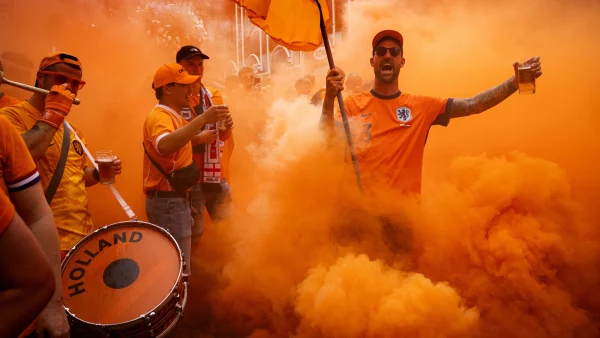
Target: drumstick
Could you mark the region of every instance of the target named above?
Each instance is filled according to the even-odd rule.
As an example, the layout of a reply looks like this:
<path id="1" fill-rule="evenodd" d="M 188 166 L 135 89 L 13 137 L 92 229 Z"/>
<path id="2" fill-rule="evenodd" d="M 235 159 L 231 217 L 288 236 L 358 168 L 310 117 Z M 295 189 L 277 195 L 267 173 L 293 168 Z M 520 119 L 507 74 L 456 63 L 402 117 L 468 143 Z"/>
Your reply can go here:
<path id="1" fill-rule="evenodd" d="M 50 92 L 49 91 L 36 87 L 9 80 L 4 77 L 4 73 L 0 70 L 0 84 L 4 83 L 9 85 L 29 91 L 41 94 L 46 95 Z M 78 105 L 82 102 L 77 98 L 74 98 L 73 103 L 73 104 Z"/>

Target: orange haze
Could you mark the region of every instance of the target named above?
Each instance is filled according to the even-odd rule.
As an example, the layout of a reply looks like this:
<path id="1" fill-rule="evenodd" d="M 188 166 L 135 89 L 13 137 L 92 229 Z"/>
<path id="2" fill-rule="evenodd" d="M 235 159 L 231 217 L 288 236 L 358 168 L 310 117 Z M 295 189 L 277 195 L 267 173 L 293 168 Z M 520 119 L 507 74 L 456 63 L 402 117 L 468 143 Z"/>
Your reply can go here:
<path id="1" fill-rule="evenodd" d="M 599 51 L 600 5 L 591 1 L 543 0 L 518 1 L 354 0 L 351 12 L 351 39 L 336 43 L 335 62 L 349 72 L 358 72 L 365 81 L 372 79 L 370 39 L 379 29 L 394 28 L 404 33 L 406 65 L 400 73 L 400 88 L 406 92 L 445 97 L 467 97 L 498 84 L 512 75 L 512 62 L 528 56 L 541 55 L 544 75 L 538 80 L 536 95 L 513 95 L 503 104 L 481 115 L 452 121 L 448 128 L 432 127 L 426 147 L 422 201 L 382 194 L 382 202 L 366 206 L 355 194 L 338 192 L 343 155 L 328 148 L 317 128 L 320 111 L 304 101 L 277 100 L 268 111 L 256 112 L 230 101 L 237 127 L 231 177 L 235 209 L 231 220 L 210 227 L 195 252 L 190 301 L 178 330 L 210 333 L 216 337 L 594 337 L 600 335 L 600 210 L 600 159 L 600 100 L 596 93 L 600 85 Z M 0 22 L 0 49 L 25 53 L 35 64 L 54 48 L 80 56 L 87 86 L 80 94 L 82 105 L 73 109 L 68 118 L 83 130 L 91 150 L 112 149 L 124 160 L 124 171 L 115 185 L 139 217 L 143 219 L 141 127 L 145 117 L 156 102 L 150 86 L 155 69 L 163 63 L 174 62 L 177 36 L 181 43 L 198 43 L 212 58 L 206 62 L 206 80 L 220 80 L 234 54 L 233 44 L 204 34 L 192 14 L 219 16 L 224 6 L 211 13 L 198 13 L 185 3 L 167 7 L 159 1 L 141 11 L 117 1 L 85 0 L 20 0 L 8 11 L 12 20 Z M 107 188 L 90 188 L 90 208 L 97 226 L 127 219 Z M 274 77 L 276 94 L 287 94 L 300 74 L 287 73 Z M 244 126 L 259 116 L 267 127 L 258 136 Z M 412 251 L 403 255 L 397 250 L 406 233 L 412 233 Z M 384 231 L 379 216 L 383 215 L 395 225 Z M 172 24 L 165 34 L 159 27 Z"/>

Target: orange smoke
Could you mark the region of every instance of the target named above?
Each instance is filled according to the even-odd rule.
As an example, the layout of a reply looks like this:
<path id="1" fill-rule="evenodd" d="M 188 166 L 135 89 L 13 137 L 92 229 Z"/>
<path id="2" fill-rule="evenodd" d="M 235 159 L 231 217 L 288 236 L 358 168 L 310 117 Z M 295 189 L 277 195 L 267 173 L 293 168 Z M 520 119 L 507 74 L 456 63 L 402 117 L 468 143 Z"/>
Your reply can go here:
<path id="1" fill-rule="evenodd" d="M 380 261 L 371 261 L 364 255 L 357 256 L 349 255 L 339 259 L 330 269 L 320 266 L 309 272 L 309 276 L 299 285 L 296 303 L 296 311 L 302 319 L 301 332 L 304 328 L 309 334 L 303 333 L 298 336 L 361 337 L 381 336 L 394 337 L 404 336 L 417 337 L 425 337 L 438 335 L 442 332 L 448 335 L 465 334 L 477 323 L 479 315 L 477 310 L 465 308 L 459 295 L 450 287 L 443 283 L 435 284 L 421 274 L 410 274 L 384 266 Z"/>
<path id="2" fill-rule="evenodd" d="M 600 162 L 595 155 L 600 153 L 599 118 L 600 102 L 595 96 L 600 70 L 596 61 L 599 6 L 590 2 L 548 1 L 458 1 L 353 0 L 350 40 L 339 42 L 334 53 L 337 63 L 348 72 L 358 72 L 366 82 L 374 78 L 369 63 L 371 37 L 382 28 L 395 28 L 404 33 L 406 65 L 399 76 L 402 91 L 442 97 L 468 97 L 510 78 L 513 60 L 540 54 L 544 70 L 535 95 L 514 95 L 499 106 L 481 115 L 452 121 L 448 128 L 432 127 L 426 147 L 423 197 L 419 200 L 381 193 L 377 203 L 365 203 L 351 187 L 340 186 L 344 152 L 329 146 L 317 129 L 320 111 L 302 100 L 278 100 L 268 110 L 230 102 L 236 122 L 232 175 L 234 214 L 229 221 L 210 227 L 195 251 L 190 299 L 180 331 L 200 331 L 222 337 L 593 337 L 600 334 L 600 281 L 600 212 L 596 207 L 600 198 Z M 155 102 L 150 86 L 153 73 L 160 64 L 173 61 L 176 48 L 168 41 L 157 40 L 156 14 L 108 1 L 49 1 L 40 6 L 35 0 L 22 0 L 12 14 L 13 23 L 0 22 L 2 48 L 24 53 L 35 62 L 54 47 L 77 54 L 82 59 L 87 87 L 79 94 L 83 102 L 68 117 L 84 131 L 91 150 L 112 149 L 124 160 L 124 171 L 115 184 L 140 218 L 145 218 L 141 188 L 141 124 Z M 124 214 L 104 187 L 90 188 L 90 206 L 96 224 L 103 225 L 126 219 Z M 233 54 L 225 41 L 205 40 L 198 44 L 212 57 L 207 63 L 207 81 L 219 79 Z M 290 71 L 274 77 L 274 97 L 287 97 L 300 74 Z M 190 7 L 177 3 L 163 19 L 189 17 Z M 172 26 L 172 34 L 186 40 L 181 30 L 194 29 L 194 19 L 186 26 L 183 20 Z M 260 134 L 251 127 L 257 124 L 265 127 Z M 208 38 L 216 30 L 207 25 Z"/>

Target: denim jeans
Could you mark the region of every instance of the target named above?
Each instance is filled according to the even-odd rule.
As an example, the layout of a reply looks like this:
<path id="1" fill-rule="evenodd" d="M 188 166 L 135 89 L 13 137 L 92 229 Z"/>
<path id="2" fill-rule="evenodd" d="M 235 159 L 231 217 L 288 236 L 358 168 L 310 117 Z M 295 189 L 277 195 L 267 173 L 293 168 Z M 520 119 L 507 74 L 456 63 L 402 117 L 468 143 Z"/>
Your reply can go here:
<path id="1" fill-rule="evenodd" d="M 191 240 L 192 230 L 192 221 L 190 207 L 186 198 L 155 198 L 146 197 L 145 208 L 149 222 L 162 228 L 169 231 L 177 242 L 184 256 L 184 261 L 186 265 L 184 271 L 185 275 L 190 273 Z"/>
<path id="2" fill-rule="evenodd" d="M 205 206 L 212 221 L 217 222 L 227 218 L 229 214 L 232 200 L 230 186 L 224 178 L 221 182 L 221 192 L 203 192 L 201 184 L 194 186 L 189 193 L 191 212 L 193 220 L 192 236 L 196 237 L 202 235 L 204 231 L 204 210 Z"/>

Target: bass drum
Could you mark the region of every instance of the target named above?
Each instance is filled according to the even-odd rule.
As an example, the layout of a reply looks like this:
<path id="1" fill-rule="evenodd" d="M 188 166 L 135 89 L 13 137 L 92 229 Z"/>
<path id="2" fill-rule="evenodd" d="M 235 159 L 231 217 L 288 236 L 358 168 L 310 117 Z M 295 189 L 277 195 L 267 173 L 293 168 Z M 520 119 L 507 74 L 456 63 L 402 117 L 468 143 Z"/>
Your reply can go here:
<path id="1" fill-rule="evenodd" d="M 129 221 L 113 224 L 100 228 L 80 241 L 68 254 L 62 264 L 62 285 L 65 307 L 71 327 L 71 337 L 84 337 L 88 338 L 105 337 L 165 337 L 175 326 L 183 314 L 187 297 L 187 280 L 183 278 L 184 263 L 182 253 L 173 237 L 164 229 L 149 223 L 137 221 Z"/>

